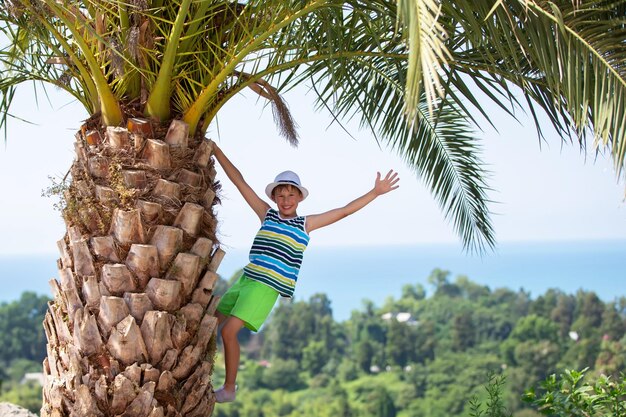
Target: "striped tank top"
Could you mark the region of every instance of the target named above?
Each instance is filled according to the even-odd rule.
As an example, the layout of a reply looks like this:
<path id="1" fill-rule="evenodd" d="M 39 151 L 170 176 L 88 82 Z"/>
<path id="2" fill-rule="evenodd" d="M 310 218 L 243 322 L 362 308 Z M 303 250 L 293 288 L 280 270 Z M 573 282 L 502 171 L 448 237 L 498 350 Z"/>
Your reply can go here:
<path id="1" fill-rule="evenodd" d="M 310 239 L 305 228 L 305 217 L 301 216 L 290 219 L 282 219 L 277 210 L 270 208 L 267 212 L 261 227 L 254 239 L 249 256 L 250 263 L 244 269 L 245 276 L 265 284 L 276 290 L 282 297 L 292 297 L 295 287 L 304 252 Z"/>

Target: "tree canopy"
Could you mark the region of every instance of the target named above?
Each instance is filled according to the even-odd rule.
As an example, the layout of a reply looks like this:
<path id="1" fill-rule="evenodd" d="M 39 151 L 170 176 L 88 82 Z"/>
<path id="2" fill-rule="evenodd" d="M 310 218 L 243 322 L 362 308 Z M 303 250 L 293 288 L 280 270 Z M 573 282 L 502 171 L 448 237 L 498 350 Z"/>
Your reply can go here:
<path id="1" fill-rule="evenodd" d="M 30 292 L 24 292 L 19 299 L 8 303 L 0 303 L 0 363 L 7 364 L 17 359 L 25 359 L 40 362 L 46 357 L 46 340 L 42 325 L 47 307 L 48 297 Z"/>
<path id="2" fill-rule="evenodd" d="M 329 415 L 340 406 L 342 389 L 347 392 L 347 408 L 355 415 L 393 415 L 470 416 L 487 394 L 501 414 L 492 415 L 536 416 L 543 403 L 560 412 L 568 407 L 590 407 L 594 396 L 581 397 L 572 402 L 556 392 L 569 392 L 584 386 L 604 387 L 607 401 L 624 396 L 622 371 L 626 363 L 624 352 L 626 316 L 622 306 L 626 301 L 624 297 L 610 301 L 602 301 L 591 291 L 582 291 L 570 295 L 554 288 L 534 298 L 522 290 L 515 291 L 505 288 L 492 289 L 478 284 L 463 275 L 452 279 L 446 270 L 434 270 L 430 278 L 432 285 L 427 291 L 422 284 L 406 284 L 400 299 L 389 298 L 381 307 L 368 301 L 345 322 L 332 321 L 332 307 L 322 293 L 305 300 L 281 303 L 261 332 L 245 341 L 240 386 L 247 399 L 245 404 L 234 404 L 216 410 L 219 416 L 251 416 L 260 407 L 273 414 L 268 408 L 268 397 L 280 402 L 285 416 Z M 599 321 L 592 331 L 582 319 L 591 311 L 600 311 Z M 563 305 L 570 305 L 572 313 L 563 325 L 561 313 Z M 608 404 L 591 415 L 604 416 L 611 408 Z M 621 331 L 609 333 L 610 328 Z"/>
<path id="3" fill-rule="evenodd" d="M 247 400 L 216 408 L 215 416 L 257 416 L 262 409 L 265 415 L 302 416 L 334 416 L 338 415 L 407 416 L 426 414 L 437 417 L 466 416 L 485 408 L 502 408 L 495 416 L 538 417 L 536 410 L 550 410 L 555 415 L 567 416 L 567 410 L 580 409 L 595 417 L 609 416 L 613 406 L 623 407 L 625 388 L 622 372 L 626 365 L 626 297 L 604 302 L 589 290 L 568 294 L 554 288 L 534 298 L 522 290 L 483 287 L 463 275 L 452 279 L 447 271 L 437 270 L 431 274 L 432 287 L 425 287 L 421 284 L 406 284 L 401 298 L 390 298 L 380 307 L 368 301 L 345 322 L 333 321 L 331 301 L 323 294 L 316 294 L 307 300 L 281 303 L 259 334 L 247 334 L 241 338 L 243 348 L 240 393 Z M 45 350 L 43 343 L 34 359 L 26 346 L 39 336 L 41 314 L 47 307 L 48 298 L 24 292 L 20 300 L 0 305 L 3 340 L 0 361 L 4 364 L 0 377 L 5 382 L 0 390 L 0 399 L 12 401 L 38 409 L 42 394 L 33 386 L 19 384 L 25 372 L 40 369 Z M 590 328 L 582 319 L 592 311 L 599 311 L 597 326 Z M 441 293 L 437 282 L 457 289 Z M 224 290 L 226 282 L 221 279 L 218 286 Z M 224 371 L 217 366 L 216 379 Z M 20 351 L 12 350 L 12 346 L 22 346 Z M 576 390 L 580 395 L 567 395 Z"/>

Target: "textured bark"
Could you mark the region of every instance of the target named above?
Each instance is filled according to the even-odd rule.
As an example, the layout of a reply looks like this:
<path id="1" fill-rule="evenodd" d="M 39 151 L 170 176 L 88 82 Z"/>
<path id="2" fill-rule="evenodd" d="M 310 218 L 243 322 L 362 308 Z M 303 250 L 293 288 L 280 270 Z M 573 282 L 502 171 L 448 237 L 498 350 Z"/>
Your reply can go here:
<path id="1" fill-rule="evenodd" d="M 114 190 L 109 187 L 99 186 L 101 185 L 96 185 L 96 190 L 95 188 L 96 196 L 97 200 L 101 203 L 105 204 L 118 202 L 119 198 L 117 194 Z"/>
<path id="2" fill-rule="evenodd" d="M 102 143 L 102 138 L 99 131 L 95 130 L 91 130 L 93 131 L 86 132 L 85 135 L 85 141 L 88 145 L 92 145 L 96 146 Z"/>
<path id="3" fill-rule="evenodd" d="M 140 287 L 145 288 L 151 277 L 159 277 L 159 261 L 157 247 L 152 245 L 133 244 L 131 247 L 126 259 L 126 266 L 134 273 L 138 280 Z"/>
<path id="4" fill-rule="evenodd" d="M 152 137 L 154 136 L 151 123 L 146 120 L 138 118 L 129 118 L 127 122 L 127 129 L 132 133 L 139 136 L 146 137 Z"/>
<path id="5" fill-rule="evenodd" d="M 172 261 L 175 255 L 179 252 L 179 248 L 183 243 L 183 230 L 176 227 L 164 226 L 160 225 L 155 228 L 150 244 L 157 247 L 161 269 L 163 271 L 168 264 Z"/>
<path id="6" fill-rule="evenodd" d="M 187 124 L 182 121 L 178 120 L 174 120 L 170 125 L 165 138 L 165 142 L 171 146 L 183 148 L 187 148 L 188 140 L 189 128 Z"/>
<path id="7" fill-rule="evenodd" d="M 203 177 L 201 175 L 186 169 L 182 169 L 177 176 L 177 183 L 185 185 L 192 187 L 200 187 L 203 181 Z"/>
<path id="8" fill-rule="evenodd" d="M 194 244 L 191 249 L 191 253 L 199 256 L 206 262 L 211 254 L 213 246 L 213 242 L 209 239 L 203 238 L 199 238 Z"/>
<path id="9" fill-rule="evenodd" d="M 92 257 L 89 248 L 85 239 L 80 239 L 71 243 L 72 248 L 74 265 L 75 271 L 79 276 L 87 276 L 95 274 L 95 270 Z"/>
<path id="10" fill-rule="evenodd" d="M 93 237 L 91 240 L 91 245 L 95 256 L 106 261 L 115 262 L 120 262 L 120 259 L 116 249 L 115 242 L 112 236 L 103 236 L 99 237 Z"/>
<path id="11" fill-rule="evenodd" d="M 139 170 L 127 170 L 123 171 L 123 175 L 125 186 L 128 188 L 144 189 L 147 185 L 147 176 L 145 171 Z"/>
<path id="12" fill-rule="evenodd" d="M 152 278 L 146 288 L 146 293 L 154 306 L 160 310 L 173 312 L 177 310 L 181 307 L 182 297 L 182 285 L 179 281 L 164 279 Z"/>
<path id="13" fill-rule="evenodd" d="M 179 227 L 188 234 L 195 237 L 198 233 L 201 227 L 203 219 L 204 211 L 203 207 L 197 204 L 189 203 L 185 203 L 185 204 L 176 218 L 174 222 L 174 226 Z"/>
<path id="14" fill-rule="evenodd" d="M 99 155 L 95 155 L 97 156 L 90 157 L 88 161 L 89 172 L 93 177 L 97 178 L 104 179 L 108 177 L 109 170 L 109 166 L 108 159 Z M 84 151 L 84 148 L 81 147 L 81 151 Z"/>
<path id="15" fill-rule="evenodd" d="M 161 204 L 147 201 L 139 200 L 135 206 L 140 210 L 142 219 L 145 222 L 143 223 L 148 225 L 156 223 L 160 220 L 162 213 L 162 208 Z"/>
<path id="16" fill-rule="evenodd" d="M 186 253 L 179 253 L 166 275 L 166 279 L 180 281 L 182 288 L 182 298 L 187 299 L 195 288 L 198 280 L 201 268 L 201 258 L 197 255 Z"/>
<path id="17" fill-rule="evenodd" d="M 64 213 L 68 233 L 57 244 L 60 253 L 59 280 L 51 280 L 53 299 L 43 324 L 48 341 L 44 370 L 46 376 L 41 417 L 96 416 L 158 417 L 211 416 L 214 404 L 211 382 L 217 323 L 214 313 L 218 300 L 212 293 L 217 277 L 215 272 L 224 254 L 215 236 L 216 223 L 213 210 L 217 188 L 210 145 L 202 138 L 190 138 L 185 123 L 176 120 L 169 126 L 160 126 L 140 118 L 128 118 L 127 127 L 101 128 L 91 121 L 77 133 L 75 148 L 77 157 L 71 169 L 72 183 L 65 195 L 67 204 Z"/>
<path id="18" fill-rule="evenodd" d="M 83 298 L 85 305 L 93 311 L 98 311 L 100 304 L 101 294 L 99 285 L 97 280 L 95 276 L 85 276 L 84 279 L 82 289 Z"/>
<path id="19" fill-rule="evenodd" d="M 163 141 L 148 139 L 144 146 L 143 156 L 151 167 L 157 170 L 168 170 L 172 168 L 170 149 L 168 145 Z"/>
<path id="20" fill-rule="evenodd" d="M 61 267 L 66 268 L 73 268 L 73 261 L 68 249 L 67 245 L 63 239 L 62 239 L 57 242 L 57 246 L 59 250 L 61 256 L 60 260 L 62 265 L 58 268 L 60 269 Z"/>
<path id="21" fill-rule="evenodd" d="M 108 145 L 114 148 L 127 148 L 130 146 L 129 131 L 125 128 L 108 126 L 106 130 L 106 136 L 108 140 Z"/>
<path id="22" fill-rule="evenodd" d="M 162 179 L 160 179 L 157 183 L 154 189 L 153 194 L 163 198 L 167 204 L 168 201 L 177 202 L 180 200 L 181 190 L 181 186 L 177 183 L 169 181 Z"/>
<path id="23" fill-rule="evenodd" d="M 222 260 L 225 255 L 225 252 L 220 248 L 218 248 L 214 253 L 210 262 L 208 266 L 208 270 L 212 272 L 216 272 Z"/>
<path id="24" fill-rule="evenodd" d="M 102 268 L 102 272 L 101 279 L 108 293 L 116 295 L 123 295 L 124 292 L 134 292 L 136 288 L 135 282 L 131 273 L 125 265 L 121 264 L 105 264 Z"/>
<path id="25" fill-rule="evenodd" d="M 98 316 L 98 320 L 104 336 L 108 336 L 111 329 L 127 317 L 130 313 L 128 306 L 123 298 L 111 296 L 103 296 L 100 303 Z"/>
<path id="26" fill-rule="evenodd" d="M 91 355 L 98 352 L 102 348 L 103 342 L 95 318 L 88 308 L 84 309 L 81 308 L 75 316 L 74 327 L 74 345 L 85 355 Z"/>
<path id="27" fill-rule="evenodd" d="M 147 312 L 153 310 L 154 307 L 146 293 L 125 293 L 124 298 L 129 308 L 130 314 L 139 322 L 141 322 Z"/>
<path id="28" fill-rule="evenodd" d="M 140 211 L 136 209 L 126 210 L 115 209 L 111 226 L 111 233 L 118 242 L 123 245 L 126 245 L 134 243 L 144 243 L 146 239 L 145 234 L 145 229 L 140 216 Z"/>

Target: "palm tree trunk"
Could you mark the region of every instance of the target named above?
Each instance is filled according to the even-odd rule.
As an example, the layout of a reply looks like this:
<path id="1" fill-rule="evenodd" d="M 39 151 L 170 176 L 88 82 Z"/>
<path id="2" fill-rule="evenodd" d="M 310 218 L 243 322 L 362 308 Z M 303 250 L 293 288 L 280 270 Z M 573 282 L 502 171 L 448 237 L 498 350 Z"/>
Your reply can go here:
<path id="1" fill-rule="evenodd" d="M 175 119 L 168 128 L 154 125 L 146 120 L 128 118 L 128 128 L 96 128 L 98 120 L 89 120 L 76 135 L 76 158 L 71 169 L 72 180 L 64 195 L 66 204 L 63 214 L 68 232 L 58 243 L 61 256 L 58 262 L 60 282 L 54 279 L 50 281 L 54 297 L 44 322 L 48 343 L 48 356 L 44 361 L 45 380 L 41 416 L 117 416 L 138 417 L 211 416 L 214 404 L 211 377 L 216 346 L 217 321 L 214 314 L 218 299 L 211 294 L 217 278 L 216 270 L 224 254 L 215 237 L 216 221 L 212 208 L 216 201 L 217 184 L 209 142 L 200 137 L 189 138 L 187 125 Z"/>

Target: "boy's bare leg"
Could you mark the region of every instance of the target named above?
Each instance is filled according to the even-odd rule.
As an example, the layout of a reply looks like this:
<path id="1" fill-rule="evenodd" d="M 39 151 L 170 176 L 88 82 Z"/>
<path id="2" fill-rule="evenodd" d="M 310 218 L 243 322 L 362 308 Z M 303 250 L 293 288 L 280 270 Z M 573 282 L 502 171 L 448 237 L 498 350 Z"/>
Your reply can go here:
<path id="1" fill-rule="evenodd" d="M 228 402 L 234 400 L 236 388 L 236 380 L 240 357 L 240 348 L 237 336 L 239 331 L 244 325 L 242 320 L 234 316 L 230 316 L 224 319 L 224 324 L 221 330 L 221 333 L 224 346 L 225 366 L 226 374 L 222 392 L 216 392 L 218 402 Z M 218 315 L 218 323 L 220 319 Z"/>
<path id="2" fill-rule="evenodd" d="M 216 311 L 215 314 L 215 316 L 218 320 L 218 326 L 219 326 L 230 316 L 227 316 L 218 311 Z"/>

